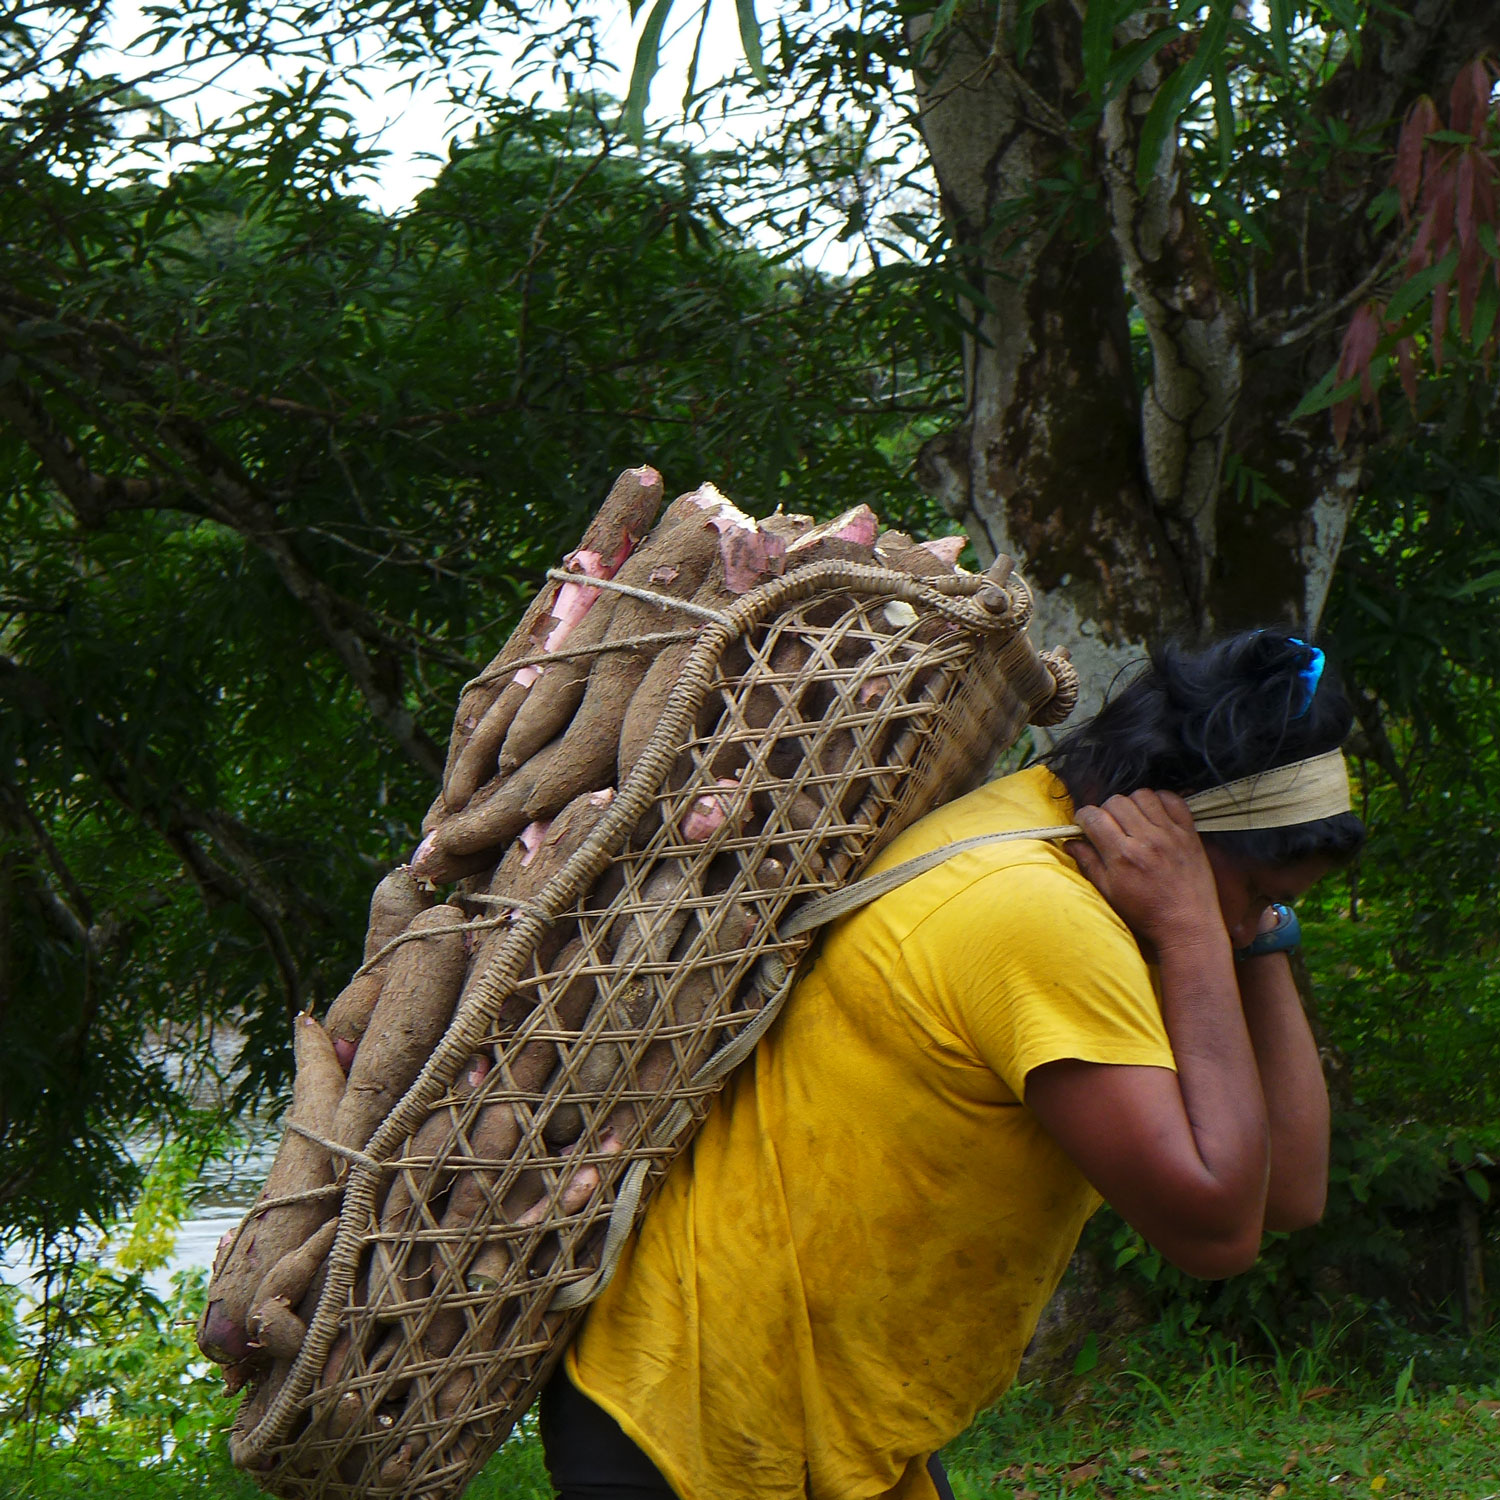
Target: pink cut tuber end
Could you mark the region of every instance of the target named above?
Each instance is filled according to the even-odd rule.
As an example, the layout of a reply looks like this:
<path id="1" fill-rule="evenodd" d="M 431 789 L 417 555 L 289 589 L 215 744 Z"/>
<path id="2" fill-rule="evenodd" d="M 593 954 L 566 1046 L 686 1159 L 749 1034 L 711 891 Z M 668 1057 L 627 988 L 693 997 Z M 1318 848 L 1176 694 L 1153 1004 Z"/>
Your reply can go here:
<path id="1" fill-rule="evenodd" d="M 707 839 L 726 819 L 728 807 L 728 796 L 721 793 L 710 793 L 696 798 L 682 825 L 682 832 L 685 839 L 691 842 L 700 842 Z M 738 790 L 738 781 L 731 778 L 719 778 L 717 785 L 730 790 Z"/>
<path id="2" fill-rule="evenodd" d="M 432 853 L 435 839 L 435 832 L 425 836 L 415 850 L 409 864 L 412 871 L 419 876 L 423 874 L 422 866 L 427 857 Z"/>
<path id="3" fill-rule="evenodd" d="M 547 833 L 551 826 L 553 820 L 533 821 L 525 827 L 517 838 L 525 851 L 521 859 L 521 864 L 523 868 L 529 865 L 545 841 Z"/>
<path id="4" fill-rule="evenodd" d="M 957 566 L 958 559 L 967 544 L 967 538 L 962 534 L 929 539 L 918 544 L 921 548 L 948 566 Z"/>
<path id="5" fill-rule="evenodd" d="M 724 567 L 726 584 L 731 593 L 743 594 L 767 577 L 779 575 L 784 569 L 788 546 L 784 538 L 761 530 L 753 520 L 746 526 L 732 526 L 721 528 L 720 551 Z"/>

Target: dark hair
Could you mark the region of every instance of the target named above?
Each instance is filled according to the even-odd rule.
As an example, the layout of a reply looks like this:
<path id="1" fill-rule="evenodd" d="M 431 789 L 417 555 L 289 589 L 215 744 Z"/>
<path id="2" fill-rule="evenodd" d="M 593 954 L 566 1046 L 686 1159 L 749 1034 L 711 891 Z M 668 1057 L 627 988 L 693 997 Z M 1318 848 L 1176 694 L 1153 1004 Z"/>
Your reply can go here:
<path id="1" fill-rule="evenodd" d="M 1042 759 L 1066 786 L 1075 804 L 1100 804 L 1111 796 L 1150 787 L 1186 795 L 1336 749 L 1348 734 L 1354 720 L 1350 702 L 1330 669 L 1325 671 L 1309 697 L 1309 673 L 1315 649 L 1277 629 L 1243 632 L 1197 649 L 1171 642 L 1152 651 L 1147 665 L 1106 701 L 1095 717 L 1064 736 Z M 1317 855 L 1345 863 L 1361 849 L 1366 833 L 1358 817 L 1350 813 L 1281 828 L 1204 835 L 1227 852 L 1257 862 L 1286 866 Z"/>

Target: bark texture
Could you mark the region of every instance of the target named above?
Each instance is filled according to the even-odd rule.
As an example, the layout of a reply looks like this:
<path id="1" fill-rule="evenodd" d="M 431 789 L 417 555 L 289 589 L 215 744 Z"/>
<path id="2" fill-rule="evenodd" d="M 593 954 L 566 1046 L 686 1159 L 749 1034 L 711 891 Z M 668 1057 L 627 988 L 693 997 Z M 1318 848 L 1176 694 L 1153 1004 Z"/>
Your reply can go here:
<path id="1" fill-rule="evenodd" d="M 1367 457 L 1370 434 L 1356 430 L 1339 450 L 1323 413 L 1293 424 L 1290 414 L 1335 359 L 1348 314 L 1394 262 L 1398 230 L 1372 231 L 1367 209 L 1387 183 L 1396 130 L 1407 107 L 1424 92 L 1441 98 L 1465 61 L 1500 44 L 1500 10 L 1480 0 L 1420 0 L 1387 17 L 1306 106 L 1309 143 L 1338 128 L 1351 147 L 1332 154 L 1298 146 L 1287 157 L 1266 245 L 1235 258 L 1213 255 L 1173 141 L 1144 185 L 1136 177 L 1141 128 L 1157 92 L 1194 41 L 1170 42 L 1102 110 L 1091 111 L 1082 76 L 1082 0 L 1053 0 L 1034 15 L 1032 44 L 1020 63 L 1010 51 L 1016 15 L 974 7 L 939 44 L 918 86 L 921 123 L 955 241 L 988 305 L 971 311 L 965 424 L 928 443 L 918 477 L 969 530 L 982 554 L 1011 553 L 1038 589 L 1037 638 L 1071 648 L 1083 682 L 1085 713 L 1119 670 L 1162 636 L 1278 622 L 1315 630 Z M 1144 331 L 1147 359 L 1131 352 L 1130 318 Z M 1135 19 L 1116 33 L 1116 47 L 1133 40 Z"/>

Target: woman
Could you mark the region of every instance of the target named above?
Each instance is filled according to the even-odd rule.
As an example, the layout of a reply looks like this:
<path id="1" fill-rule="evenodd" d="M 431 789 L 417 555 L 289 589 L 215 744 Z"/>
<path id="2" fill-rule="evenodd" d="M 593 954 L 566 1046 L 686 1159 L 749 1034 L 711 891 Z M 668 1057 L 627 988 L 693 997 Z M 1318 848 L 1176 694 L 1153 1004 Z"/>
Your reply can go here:
<path id="1" fill-rule="evenodd" d="M 1241 634 L 1197 653 L 1171 647 L 1038 766 L 990 784 L 926 817 L 891 845 L 882 867 L 978 833 L 1077 824 L 1083 839 L 1002 841 L 953 856 L 837 924 L 785 1010 L 665 1181 L 629 1251 L 544 1396 L 541 1423 L 550 1469 L 564 1500 L 930 1500 L 952 1494 L 933 1454 L 1005 1390 L 1090 1213 L 1106 1199 L 1171 1261 L 1199 1277 L 1227 1277 L 1253 1263 L 1263 1230 L 1296 1228 L 1320 1217 L 1327 1174 L 1327 1102 L 1317 1056 L 1288 968 L 1294 899 L 1360 848 L 1364 832 L 1340 794 L 1307 789 L 1343 772 L 1336 750 L 1351 726 L 1347 700 L 1322 674 L 1322 652 L 1278 632 Z M 1244 831 L 1200 835 L 1182 796 L 1260 776 L 1224 793 Z"/>

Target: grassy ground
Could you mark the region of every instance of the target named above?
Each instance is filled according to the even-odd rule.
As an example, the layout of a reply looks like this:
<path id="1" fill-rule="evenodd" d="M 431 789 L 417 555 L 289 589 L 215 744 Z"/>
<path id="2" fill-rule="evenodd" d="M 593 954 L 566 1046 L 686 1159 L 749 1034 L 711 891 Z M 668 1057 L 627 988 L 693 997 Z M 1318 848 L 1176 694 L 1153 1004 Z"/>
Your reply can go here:
<path id="1" fill-rule="evenodd" d="M 1346 1386 L 1288 1384 L 1271 1370 L 1219 1359 L 1194 1379 L 1162 1368 L 1125 1371 L 1101 1380 L 1061 1412 L 1030 1387 L 1016 1391 L 945 1452 L 958 1500 L 1128 1500 L 1149 1496 L 1301 1500 L 1312 1496 L 1367 1500 L 1500 1500 L 1500 1403 L 1493 1386 L 1435 1392 L 1359 1392 Z M 30 1460 L 15 1446 L 0 1461 L 0 1494 L 11 1500 L 248 1500 L 262 1493 L 222 1461 L 131 1458 L 111 1444 L 43 1449 Z M 468 1492 L 464 1500 L 548 1500 L 550 1493 L 536 1440 L 528 1433 L 507 1445 Z"/>
<path id="2" fill-rule="evenodd" d="M 1183 1370 L 1128 1370 L 1108 1378 L 1060 1414 L 1030 1389 L 1014 1392 L 945 1453 L 958 1500 L 1088 1500 L 1094 1497 L 1259 1497 L 1263 1500 L 1297 1500 L 1310 1496 L 1437 1500 L 1500 1500 L 1500 1404 L 1495 1387 L 1415 1393 L 1405 1385 L 1382 1392 L 1337 1384 L 1288 1382 L 1279 1370 L 1237 1362 L 1219 1355 L 1193 1379 Z"/>
<path id="3" fill-rule="evenodd" d="M 1278 1500 L 1500 1500 L 1500 1336 L 1391 1348 L 1398 1331 L 1368 1339 L 1383 1364 L 1302 1349 L 1280 1359 L 1248 1359 L 1219 1338 L 1160 1337 L 1155 1344 L 1115 1350 L 1048 1396 L 1038 1386 L 1019 1387 L 944 1452 L 958 1500 L 1125 1500 L 1149 1496 Z M 58 1406 L 33 1429 L 16 1420 L 27 1383 L 21 1324 L 0 1316 L 0 1500 L 252 1500 L 262 1492 L 228 1465 L 224 1431 L 234 1410 L 191 1346 L 191 1296 L 178 1305 L 155 1304 L 156 1317 L 142 1317 L 138 1300 L 113 1311 L 130 1316 L 102 1321 L 95 1337 L 66 1345 L 54 1376 Z M 529 1419 L 465 1495 L 465 1500 L 549 1500 L 551 1492 Z"/>

